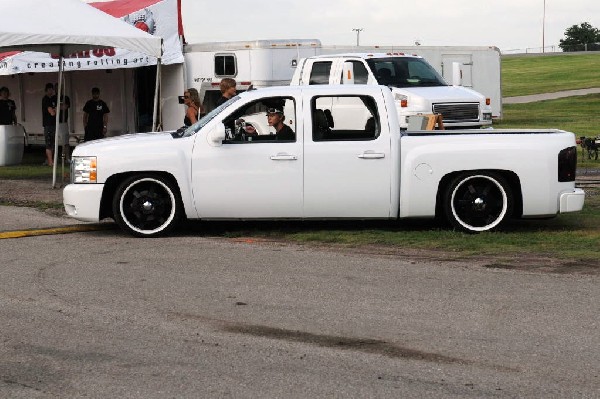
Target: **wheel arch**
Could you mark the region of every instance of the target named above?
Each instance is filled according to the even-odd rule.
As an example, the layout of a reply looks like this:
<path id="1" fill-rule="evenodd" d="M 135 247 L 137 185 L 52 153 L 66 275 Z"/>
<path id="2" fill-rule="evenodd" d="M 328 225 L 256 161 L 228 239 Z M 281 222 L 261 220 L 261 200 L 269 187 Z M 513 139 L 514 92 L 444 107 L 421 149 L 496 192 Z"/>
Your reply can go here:
<path id="1" fill-rule="evenodd" d="M 479 173 L 483 174 L 490 173 L 500 175 L 509 184 L 513 194 L 514 207 L 513 210 L 512 217 L 519 218 L 522 216 L 523 210 L 523 202 L 520 178 L 515 172 L 509 170 L 497 169 L 478 169 L 474 170 L 466 170 L 454 171 L 443 176 L 438 185 L 436 196 L 436 201 L 435 212 L 436 218 L 444 217 L 443 204 L 443 198 L 445 190 L 455 177 L 464 173 Z"/>
<path id="2" fill-rule="evenodd" d="M 100 205 L 100 220 L 108 217 L 113 218 L 112 204 L 113 198 L 120 184 L 126 179 L 132 176 L 139 175 L 152 175 L 166 179 L 176 188 L 176 196 L 184 216 L 182 217 L 187 218 L 184 205 L 183 205 L 181 189 L 176 178 L 170 173 L 162 171 L 134 171 L 130 172 L 126 172 L 113 175 L 109 177 L 105 183 Z"/>

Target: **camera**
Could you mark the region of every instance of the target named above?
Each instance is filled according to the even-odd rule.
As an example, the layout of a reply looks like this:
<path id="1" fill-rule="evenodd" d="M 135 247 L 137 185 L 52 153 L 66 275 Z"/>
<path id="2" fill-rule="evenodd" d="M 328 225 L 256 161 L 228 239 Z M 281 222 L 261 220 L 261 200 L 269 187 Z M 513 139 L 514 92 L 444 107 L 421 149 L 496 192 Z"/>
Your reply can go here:
<path id="1" fill-rule="evenodd" d="M 178 96 L 178 103 L 180 104 L 184 104 L 184 96 Z"/>

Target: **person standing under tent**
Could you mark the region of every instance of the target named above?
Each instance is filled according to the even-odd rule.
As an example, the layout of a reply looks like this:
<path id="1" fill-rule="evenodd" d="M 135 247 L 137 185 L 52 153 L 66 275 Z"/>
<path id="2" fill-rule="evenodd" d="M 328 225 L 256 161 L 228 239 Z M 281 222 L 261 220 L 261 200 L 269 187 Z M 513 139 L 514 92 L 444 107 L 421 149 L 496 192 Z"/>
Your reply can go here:
<path id="1" fill-rule="evenodd" d="M 107 131 L 108 115 L 110 112 L 108 105 L 104 101 L 100 99 L 100 92 L 99 88 L 95 87 L 91 90 L 92 95 L 92 99 L 88 100 L 84 106 L 83 124 L 85 129 L 84 139 L 86 142 L 93 140 L 100 139 L 106 136 Z"/>
<path id="2" fill-rule="evenodd" d="M 46 159 L 45 165 L 53 166 L 54 163 L 53 158 L 56 130 L 56 97 L 53 83 L 47 83 L 45 87 L 45 94 L 42 100 L 42 118 L 44 134 Z"/>
<path id="3" fill-rule="evenodd" d="M 10 93 L 8 87 L 0 87 L 0 125 L 10 125 L 17 124 L 16 111 L 16 105 L 14 101 L 10 97 Z"/>
<path id="4" fill-rule="evenodd" d="M 67 129 L 62 140 L 59 144 L 63 147 L 64 154 L 66 159 L 69 160 L 70 152 L 69 142 L 68 125 L 68 121 L 70 105 L 70 97 L 63 93 L 61 96 L 61 103 L 59 117 L 59 123 L 67 123 Z M 54 95 L 54 102 L 57 103 L 58 95 Z M 55 92 L 57 92 L 58 84 L 55 84 Z"/>

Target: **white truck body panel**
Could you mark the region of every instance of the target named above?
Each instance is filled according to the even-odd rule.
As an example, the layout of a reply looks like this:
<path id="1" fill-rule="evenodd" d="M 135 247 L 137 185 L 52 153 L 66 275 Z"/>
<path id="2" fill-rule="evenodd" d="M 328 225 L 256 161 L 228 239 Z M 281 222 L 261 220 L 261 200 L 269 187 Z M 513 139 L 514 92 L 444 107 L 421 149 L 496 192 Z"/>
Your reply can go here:
<path id="1" fill-rule="evenodd" d="M 572 133 L 555 130 L 470 130 L 439 133 L 421 131 L 404 133 L 400 130 L 393 98 L 386 86 L 339 85 L 335 86 L 306 86 L 267 88 L 244 93 L 210 113 L 181 136 L 169 133 L 128 135 L 81 144 L 74 150 L 74 160 L 91 155 L 97 159 L 97 183 L 69 184 L 64 191 L 65 208 L 69 215 L 82 220 L 95 221 L 108 215 L 115 185 L 125 177 L 149 172 L 167 177 L 175 183 L 186 217 L 192 219 L 388 219 L 411 217 L 433 217 L 451 176 L 465 172 L 502 174 L 513 179 L 515 201 L 522 204 L 522 217 L 549 216 L 582 209 L 584 192 L 574 187 L 574 172 L 571 180 L 559 182 L 559 151 L 572 150 L 576 155 L 575 138 Z M 264 134 L 246 140 L 229 139 L 221 143 L 220 132 L 225 136 L 226 127 L 243 112 L 282 98 L 293 105 L 295 124 L 291 126 L 296 133 L 295 140 L 277 141 L 274 135 Z M 340 135 L 334 142 L 319 133 L 319 100 L 358 95 L 375 118 L 373 131 L 359 126 L 357 131 L 365 136 L 342 136 L 351 132 L 334 128 L 330 130 Z M 103 194 L 108 196 L 103 204 L 100 199 Z M 328 101 L 335 112 L 335 101 Z M 261 109 L 251 114 L 257 118 Z"/>
<path id="2" fill-rule="evenodd" d="M 418 55 L 424 58 L 450 84 L 463 86 L 482 94 L 485 98 L 490 98 L 493 119 L 502 119 L 501 63 L 501 51 L 495 46 L 368 46 L 346 46 L 324 45 L 319 51 L 320 55 L 347 53 L 401 53 Z M 454 82 L 453 77 L 453 65 L 456 61 L 460 66 L 459 74 L 461 77 L 460 82 Z"/>
<path id="3" fill-rule="evenodd" d="M 392 66 L 391 70 L 398 75 L 400 66 L 407 68 L 406 73 L 410 73 L 410 79 L 401 79 L 395 75 L 393 84 L 390 80 L 390 88 L 397 103 L 396 107 L 401 128 L 408 128 L 409 117 L 423 114 L 442 113 L 446 128 L 463 128 L 487 126 L 492 125 L 492 111 L 490 106 L 486 104 L 486 98 L 481 94 L 471 89 L 460 86 L 448 86 L 439 78 L 435 86 L 428 86 L 424 79 L 419 83 L 419 77 L 424 77 L 430 73 L 423 68 L 423 64 L 414 61 L 425 60 L 420 57 L 395 53 L 347 53 L 316 56 L 301 60 L 291 81 L 291 85 L 333 84 L 348 84 L 344 68 L 346 63 L 351 62 L 356 69 L 360 66 L 361 70 L 368 74 L 368 78 L 359 83 L 374 85 L 387 84 L 383 78 L 375 76 L 375 65 L 387 64 L 386 60 L 393 60 L 408 65 L 416 65 L 411 71 L 404 65 Z M 316 74 L 329 73 L 328 81 L 318 80 Z M 357 72 L 355 71 L 351 83 L 356 83 Z M 401 104 L 401 100 L 407 100 L 407 105 Z M 386 72 L 391 73 L 389 68 L 382 68 Z M 398 85 L 399 80 L 405 83 Z M 325 72 L 316 72 L 321 69 Z"/>

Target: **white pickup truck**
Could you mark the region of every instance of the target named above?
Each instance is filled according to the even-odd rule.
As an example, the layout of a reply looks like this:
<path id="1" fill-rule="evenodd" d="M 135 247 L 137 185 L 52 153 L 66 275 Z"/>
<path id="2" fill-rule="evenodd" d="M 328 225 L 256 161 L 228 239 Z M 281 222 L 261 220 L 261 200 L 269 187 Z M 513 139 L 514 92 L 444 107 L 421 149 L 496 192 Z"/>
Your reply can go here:
<path id="1" fill-rule="evenodd" d="M 577 152 L 574 134 L 558 130 L 471 130 L 447 132 L 425 131 L 400 131 L 392 94 L 386 86 L 338 86 L 273 87 L 245 92 L 216 108 L 185 131 L 126 135 L 80 144 L 74 150 L 71 167 L 71 183 L 63 190 L 64 204 L 68 216 L 92 222 L 111 217 L 125 230 L 135 236 L 149 237 L 166 233 L 182 218 L 211 220 L 278 219 L 386 219 L 444 216 L 455 228 L 471 232 L 491 231 L 513 217 L 546 217 L 582 210 L 585 193 L 574 185 Z M 285 110 L 284 122 L 294 133 L 283 138 L 267 125 L 267 111 Z M 350 111 L 368 122 L 350 127 L 342 121 Z"/>
<path id="2" fill-rule="evenodd" d="M 401 53 L 349 53 L 344 54 L 312 56 L 300 60 L 291 81 L 290 85 L 353 84 L 386 85 L 391 89 L 401 128 L 409 128 L 410 117 L 422 114 L 441 114 L 446 129 L 463 128 L 478 128 L 492 125 L 492 109 L 490 105 L 490 99 L 471 89 L 457 85 L 449 85 L 423 57 Z"/>

